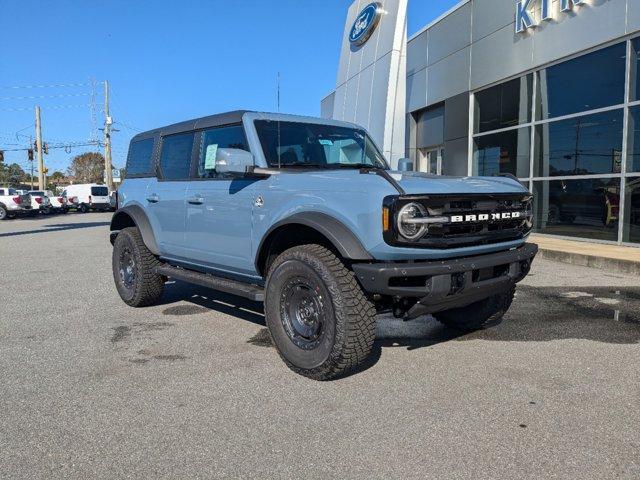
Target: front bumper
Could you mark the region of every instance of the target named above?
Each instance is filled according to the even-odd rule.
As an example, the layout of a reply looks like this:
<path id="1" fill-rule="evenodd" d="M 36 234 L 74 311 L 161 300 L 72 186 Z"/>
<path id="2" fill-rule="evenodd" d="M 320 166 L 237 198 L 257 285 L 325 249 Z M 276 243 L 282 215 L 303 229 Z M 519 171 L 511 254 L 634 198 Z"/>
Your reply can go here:
<path id="1" fill-rule="evenodd" d="M 415 318 L 421 315 L 466 306 L 510 289 L 528 274 L 531 264 L 538 251 L 537 245 L 528 243 L 521 247 L 501 252 L 470 257 L 426 262 L 354 264 L 353 269 L 363 288 L 369 293 L 389 296 L 401 299 L 417 299 L 417 303 L 407 312 L 407 318 Z"/>

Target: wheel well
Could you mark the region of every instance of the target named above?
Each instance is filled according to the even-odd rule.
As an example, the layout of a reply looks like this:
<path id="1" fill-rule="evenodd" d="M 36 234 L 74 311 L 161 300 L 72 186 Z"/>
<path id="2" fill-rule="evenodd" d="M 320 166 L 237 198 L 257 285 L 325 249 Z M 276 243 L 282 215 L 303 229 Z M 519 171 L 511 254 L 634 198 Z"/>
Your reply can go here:
<path id="1" fill-rule="evenodd" d="M 327 237 L 314 228 L 300 224 L 288 224 L 280 227 L 271 232 L 262 244 L 256 263 L 257 269 L 261 276 L 265 277 L 270 266 L 277 257 L 286 250 L 299 245 L 316 244 L 324 246 L 340 257 L 342 257 L 338 250 Z"/>
<path id="2" fill-rule="evenodd" d="M 137 226 L 135 222 L 131 216 L 125 212 L 117 212 L 114 216 L 111 222 L 110 230 L 111 230 L 110 240 L 112 245 L 113 245 L 117 236 L 118 232 L 125 228 Z"/>

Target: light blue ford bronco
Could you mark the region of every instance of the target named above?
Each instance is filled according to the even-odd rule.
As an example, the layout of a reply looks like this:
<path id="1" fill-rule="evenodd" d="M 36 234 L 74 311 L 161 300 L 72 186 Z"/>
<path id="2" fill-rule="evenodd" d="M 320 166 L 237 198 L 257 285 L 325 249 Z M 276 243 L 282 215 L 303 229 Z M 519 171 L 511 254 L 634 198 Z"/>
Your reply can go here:
<path id="1" fill-rule="evenodd" d="M 532 196 L 516 179 L 505 177 L 446 177 L 390 170 L 381 152 L 364 129 L 351 123 L 286 115 L 238 111 L 193 120 L 139 134 L 131 140 L 125 180 L 119 190 L 118 207 L 111 224 L 113 274 L 118 293 L 129 306 L 144 307 L 159 301 L 168 278 L 197 284 L 264 303 L 267 324 L 274 343 L 284 362 L 295 372 L 317 380 L 332 379 L 358 367 L 369 355 L 376 336 L 376 313 L 389 312 L 408 321 L 429 313 L 451 329 L 474 330 L 502 317 L 514 299 L 515 285 L 527 275 L 538 246 L 525 242 L 532 226 Z"/>

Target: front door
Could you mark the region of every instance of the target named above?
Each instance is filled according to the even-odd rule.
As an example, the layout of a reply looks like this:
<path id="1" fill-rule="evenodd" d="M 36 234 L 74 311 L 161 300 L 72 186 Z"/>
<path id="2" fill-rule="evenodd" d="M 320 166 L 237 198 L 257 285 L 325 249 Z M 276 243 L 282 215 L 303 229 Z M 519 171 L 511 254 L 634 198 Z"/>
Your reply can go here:
<path id="1" fill-rule="evenodd" d="M 444 150 L 441 146 L 436 148 L 422 149 L 418 150 L 418 166 L 417 170 L 421 172 L 437 175 L 442 175 L 442 161 L 444 153 Z"/>
<path id="2" fill-rule="evenodd" d="M 232 125 L 208 130 L 199 134 L 198 168 L 195 179 L 190 183 L 186 193 L 186 227 L 185 248 L 187 257 L 193 262 L 222 271 L 229 270 L 255 276 L 254 260 L 251 256 L 252 248 L 252 213 L 262 182 L 254 179 L 242 178 L 228 174 L 219 174 L 215 169 L 215 152 L 220 148 L 237 148 L 249 151 L 242 125 Z"/>

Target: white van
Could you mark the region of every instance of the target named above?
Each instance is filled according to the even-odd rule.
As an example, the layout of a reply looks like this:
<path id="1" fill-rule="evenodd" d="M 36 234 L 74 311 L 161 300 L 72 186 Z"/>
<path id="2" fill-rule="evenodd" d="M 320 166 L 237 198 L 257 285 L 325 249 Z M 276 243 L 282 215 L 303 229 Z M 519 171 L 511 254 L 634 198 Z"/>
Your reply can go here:
<path id="1" fill-rule="evenodd" d="M 76 207 L 80 212 L 85 213 L 91 210 L 109 211 L 110 207 L 110 200 L 108 187 L 104 185 L 92 184 L 79 184 L 75 185 L 69 185 L 65 190 L 62 195 L 68 199 L 78 199 L 74 202 Z"/>

